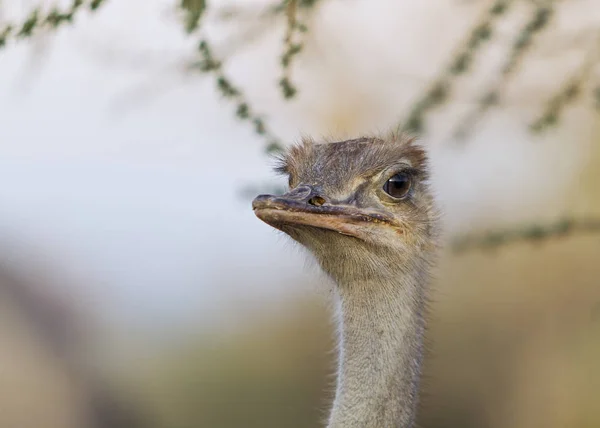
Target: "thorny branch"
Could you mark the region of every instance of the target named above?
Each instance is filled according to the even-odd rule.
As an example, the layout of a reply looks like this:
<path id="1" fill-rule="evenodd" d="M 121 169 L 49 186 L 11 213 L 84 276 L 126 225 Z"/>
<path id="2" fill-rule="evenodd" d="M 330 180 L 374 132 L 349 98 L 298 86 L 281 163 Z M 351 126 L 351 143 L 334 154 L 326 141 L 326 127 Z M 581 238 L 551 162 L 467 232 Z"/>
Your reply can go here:
<path id="1" fill-rule="evenodd" d="M 232 100 L 237 104 L 236 115 L 239 119 L 247 121 L 253 124 L 255 132 L 269 141 L 266 150 L 269 153 L 280 152 L 283 148 L 277 137 L 268 129 L 263 118 L 252 110 L 241 89 L 235 86 L 225 74 L 223 70 L 222 62 L 215 58 L 209 45 L 207 40 L 203 39 L 198 45 L 198 49 L 201 56 L 201 60 L 192 65 L 193 68 L 205 73 L 211 73 L 215 75 L 217 87 L 222 96 Z"/>
<path id="2" fill-rule="evenodd" d="M 448 66 L 434 82 L 421 98 L 415 102 L 407 118 L 401 121 L 399 128 L 404 131 L 412 133 L 422 133 L 426 127 L 426 115 L 435 107 L 442 105 L 451 95 L 453 79 L 469 71 L 476 55 L 486 43 L 490 41 L 493 35 L 493 27 L 496 21 L 507 12 L 513 0 L 496 0 L 486 12 L 483 17 L 479 19 L 467 38 L 462 44 Z"/>
<path id="3" fill-rule="evenodd" d="M 266 153 L 275 153 L 280 151 L 284 148 L 276 135 L 268 129 L 265 119 L 255 112 L 240 88 L 233 83 L 230 77 L 225 74 L 222 65 L 222 60 L 217 60 L 207 38 L 203 38 L 198 45 L 201 59 L 190 68 L 206 73 L 211 73 L 215 75 L 217 86 L 223 97 L 233 100 L 237 104 L 236 115 L 239 119 L 247 121 L 253 124 L 256 133 L 267 140 Z M 308 28 L 298 18 L 300 9 L 308 9 L 315 6 L 318 0 L 283 0 L 282 2 L 268 9 L 267 13 L 262 15 L 263 18 L 282 14 L 286 17 L 287 23 L 284 44 L 285 49 L 281 57 L 282 76 L 278 83 L 285 99 L 292 99 L 297 93 L 297 89 L 292 83 L 290 78 L 292 61 L 302 50 L 302 42 L 293 40 L 297 34 L 307 33 Z M 201 19 L 206 7 L 205 2 L 200 0 L 183 0 L 181 7 L 185 10 L 190 7 L 194 10 L 189 12 L 187 29 L 189 33 L 196 32 L 200 27 Z M 234 12 L 230 10 L 225 17 L 229 19 Z"/>
<path id="4" fill-rule="evenodd" d="M 554 223 L 546 225 L 532 225 L 527 227 L 505 230 L 493 231 L 481 235 L 458 237 L 451 245 L 452 250 L 457 253 L 461 253 L 473 250 L 493 250 L 511 244 L 518 242 L 538 242 L 567 237 L 575 234 L 596 233 L 600 233 L 600 218 L 585 218 L 581 219 L 569 218 L 565 218 Z"/>
<path id="5" fill-rule="evenodd" d="M 595 39 L 591 48 L 579 69 L 575 72 L 559 90 L 547 103 L 546 107 L 540 116 L 529 125 L 530 129 L 535 132 L 540 132 L 552 126 L 556 125 L 561 114 L 565 107 L 574 102 L 581 94 L 584 88 L 589 82 L 590 76 L 600 57 L 600 32 Z M 595 92 L 598 93 L 598 88 Z"/>
<path id="6" fill-rule="evenodd" d="M 86 5 L 90 11 L 95 11 L 101 7 L 105 2 L 105 0 L 92 0 L 88 1 L 80 0 L 73 0 L 72 4 L 66 9 L 62 10 L 55 6 L 48 12 L 44 14 L 39 7 L 34 9 L 22 23 L 18 24 L 9 24 L 0 25 L 0 49 L 6 46 L 10 40 L 28 39 L 31 38 L 43 30 L 47 29 L 54 30 L 65 24 L 73 24 L 75 15 Z"/>
<path id="7" fill-rule="evenodd" d="M 285 50 L 281 57 L 282 72 L 282 76 L 279 83 L 284 98 L 289 99 L 293 98 L 297 92 L 297 88 L 291 83 L 291 67 L 293 59 L 302 51 L 303 45 L 298 42 L 294 42 L 294 36 L 298 33 L 304 33 L 308 31 L 307 27 L 298 21 L 298 0 L 287 0 L 286 8 L 287 24 L 284 40 L 284 44 Z"/>
<path id="8" fill-rule="evenodd" d="M 454 133 L 454 137 L 458 139 L 465 139 L 474 126 L 478 123 L 491 107 L 499 104 L 503 90 L 517 70 L 518 65 L 521 63 L 527 50 L 531 48 L 535 37 L 539 33 L 546 27 L 554 13 L 553 2 L 555 1 L 551 0 L 541 3 L 536 7 L 532 16 L 523 27 L 515 39 L 510 52 L 495 84 L 480 98 L 477 108 L 464 118 L 457 128 Z"/>
<path id="9" fill-rule="evenodd" d="M 454 79 L 470 71 L 477 55 L 495 35 L 497 22 L 506 15 L 515 0 L 493 0 L 490 6 L 476 23 L 447 66 L 420 98 L 415 101 L 406 118 L 397 126 L 401 129 L 413 133 L 422 134 L 426 129 L 426 117 L 433 109 L 446 103 L 453 95 Z M 303 49 L 302 37 L 309 30 L 298 16 L 304 16 L 315 7 L 319 0 L 280 0 L 257 15 L 255 7 L 245 9 L 241 6 L 224 8 L 219 16 L 222 21 L 247 20 L 250 11 L 254 21 L 284 17 L 287 23 L 283 41 L 284 48 L 281 56 L 281 78 L 277 81 L 284 99 L 293 99 L 299 90 L 291 81 L 291 69 L 293 61 Z M 455 137 L 464 138 L 477 121 L 491 108 L 498 104 L 502 95 L 502 90 L 530 50 L 536 35 L 547 26 L 554 13 L 554 0 L 544 0 L 534 3 L 533 13 L 514 41 L 509 55 L 496 83 L 477 101 L 474 109 L 457 127 Z M 208 40 L 204 37 L 199 44 L 201 59 L 188 69 L 212 73 L 222 94 L 237 103 L 236 114 L 240 119 L 252 122 L 256 133 L 267 140 L 266 152 L 281 151 L 282 145 L 272 132 L 268 131 L 265 120 L 254 112 L 249 101 L 221 68 L 222 60 L 216 61 Z M 0 48 L 5 46 L 9 40 L 32 37 L 39 29 L 53 29 L 63 24 L 72 22 L 76 12 L 86 5 L 92 10 L 97 10 L 106 0 L 73 0 L 70 7 L 62 11 L 55 7 L 45 15 L 37 7 L 22 24 L 0 26 Z M 556 124 L 564 107 L 576 100 L 582 91 L 584 76 L 588 79 L 594 64 L 588 63 L 579 72 L 574 74 L 549 100 L 537 120 L 530 124 L 530 130 L 536 132 Z M 191 35 L 198 33 L 202 27 L 202 21 L 208 7 L 206 0 L 179 0 L 179 9 L 184 12 L 183 22 L 186 32 Z M 596 102 L 595 107 L 600 111 L 600 82 L 591 84 L 591 93 Z M 206 58 L 207 54 L 211 56 L 212 64 Z M 263 25 L 261 31 L 268 27 Z"/>
<path id="10" fill-rule="evenodd" d="M 268 141 L 266 148 L 267 153 L 273 153 L 281 151 L 283 148 L 279 140 L 268 128 L 264 119 L 253 110 L 241 89 L 235 85 L 229 77 L 224 72 L 222 60 L 216 58 L 210 45 L 208 39 L 203 37 L 198 44 L 198 52 L 200 55 L 200 59 L 190 65 L 189 69 L 211 74 L 215 77 L 217 88 L 223 97 L 231 100 L 236 103 L 236 116 L 241 120 L 250 122 L 254 127 L 255 132 Z M 187 21 L 186 29 L 189 34 L 193 34 L 198 32 L 201 26 L 201 21 L 206 9 L 206 4 L 204 0 L 182 0 L 180 6 L 187 15 L 186 23 Z"/>

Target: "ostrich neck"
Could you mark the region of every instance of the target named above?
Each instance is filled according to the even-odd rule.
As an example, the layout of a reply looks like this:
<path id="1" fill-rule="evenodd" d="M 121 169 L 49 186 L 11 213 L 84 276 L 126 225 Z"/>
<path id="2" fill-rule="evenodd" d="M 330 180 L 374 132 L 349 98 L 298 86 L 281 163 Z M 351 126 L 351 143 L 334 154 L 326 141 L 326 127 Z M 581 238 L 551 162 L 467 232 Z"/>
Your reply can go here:
<path id="1" fill-rule="evenodd" d="M 339 340 L 339 361 L 336 394 L 328 428 L 412 428 L 417 403 L 424 327 L 424 284 L 426 277 L 424 270 L 415 268 L 411 271 L 391 272 L 385 277 L 355 281 L 338 281 L 337 293 Z"/>

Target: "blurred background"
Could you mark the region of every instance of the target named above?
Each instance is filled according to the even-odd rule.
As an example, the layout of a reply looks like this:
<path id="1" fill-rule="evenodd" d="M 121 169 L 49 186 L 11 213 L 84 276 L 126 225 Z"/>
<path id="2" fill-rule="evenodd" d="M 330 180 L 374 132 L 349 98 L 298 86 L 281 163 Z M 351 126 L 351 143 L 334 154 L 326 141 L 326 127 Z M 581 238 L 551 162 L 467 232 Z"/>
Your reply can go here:
<path id="1" fill-rule="evenodd" d="M 250 201 L 257 193 L 281 189 L 284 183 L 271 172 L 272 154 L 303 136 L 345 138 L 395 128 L 417 133 L 432 152 L 433 185 L 443 211 L 444 251 L 434 279 L 420 425 L 429 428 L 600 427 L 600 25 L 599 0 L 524 1 L 512 0 L 353 0 L 215 1 L 193 0 L 1 0 L 0 15 L 0 426 L 13 428 L 200 427 L 317 427 L 325 420 L 334 385 L 335 353 L 326 282 L 309 255 L 253 216 Z"/>

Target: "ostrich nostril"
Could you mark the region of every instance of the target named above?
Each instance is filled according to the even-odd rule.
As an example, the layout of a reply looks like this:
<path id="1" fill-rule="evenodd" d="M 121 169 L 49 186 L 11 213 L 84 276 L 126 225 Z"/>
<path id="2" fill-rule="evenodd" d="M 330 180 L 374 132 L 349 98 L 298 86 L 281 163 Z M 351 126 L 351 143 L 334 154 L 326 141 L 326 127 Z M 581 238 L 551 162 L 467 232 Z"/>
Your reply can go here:
<path id="1" fill-rule="evenodd" d="M 322 206 L 327 201 L 322 197 L 318 196 L 314 196 L 308 200 L 308 203 L 315 206 Z"/>

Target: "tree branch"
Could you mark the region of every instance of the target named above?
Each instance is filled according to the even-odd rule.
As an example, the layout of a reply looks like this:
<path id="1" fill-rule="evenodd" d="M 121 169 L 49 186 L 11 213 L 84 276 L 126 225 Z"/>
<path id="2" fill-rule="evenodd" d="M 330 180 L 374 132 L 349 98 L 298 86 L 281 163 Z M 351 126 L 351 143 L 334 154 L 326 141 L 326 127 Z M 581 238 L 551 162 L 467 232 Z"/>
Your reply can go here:
<path id="1" fill-rule="evenodd" d="M 222 66 L 222 62 L 213 55 L 212 50 L 207 40 L 203 39 L 198 45 L 198 49 L 201 56 L 201 60 L 191 65 L 191 69 L 199 70 L 204 73 L 211 73 L 215 75 L 216 79 L 217 87 L 222 96 L 232 100 L 237 104 L 236 115 L 239 119 L 248 121 L 253 124 L 256 133 L 269 141 L 266 150 L 269 154 L 281 151 L 283 147 L 276 136 L 269 130 L 263 118 L 252 110 L 248 102 L 241 89 L 235 86 L 225 74 Z"/>
<path id="2" fill-rule="evenodd" d="M 282 93 L 285 99 L 291 99 L 296 95 L 297 91 L 296 87 L 291 83 L 291 67 L 293 59 L 302 51 L 303 45 L 299 42 L 294 42 L 294 35 L 297 33 L 306 33 L 307 27 L 298 21 L 298 0 L 286 0 L 286 7 L 287 25 L 284 40 L 284 51 L 281 57 L 282 72 L 282 76 L 279 83 Z"/>
<path id="3" fill-rule="evenodd" d="M 87 4 L 88 10 L 95 11 L 101 7 L 105 2 L 105 0 L 73 0 L 71 6 L 64 10 L 61 10 L 55 6 L 50 11 L 43 15 L 40 7 L 34 9 L 29 15 L 24 22 L 17 24 L 5 24 L 0 29 L 0 49 L 5 47 L 10 40 L 29 39 L 41 31 L 47 29 L 54 30 L 65 24 L 73 24 L 75 15 L 79 11 Z"/>
<path id="4" fill-rule="evenodd" d="M 471 30 L 469 35 L 457 51 L 448 67 L 442 72 L 441 76 L 436 79 L 425 93 L 413 106 L 407 117 L 400 122 L 399 129 L 412 133 L 422 133 L 425 128 L 425 116 L 435 107 L 439 106 L 449 98 L 452 88 L 452 82 L 457 76 L 468 72 L 478 51 L 492 38 L 494 22 L 505 14 L 513 0 L 496 0 Z"/>
<path id="5" fill-rule="evenodd" d="M 565 107 L 574 102 L 580 95 L 583 89 L 588 83 L 590 76 L 593 70 L 597 65 L 600 58 L 600 32 L 596 32 L 598 33 L 582 64 L 579 68 L 547 103 L 546 108 L 538 118 L 530 124 L 530 129 L 535 132 L 540 132 L 548 128 L 557 124 L 561 114 Z"/>
<path id="6" fill-rule="evenodd" d="M 600 218 L 586 218 L 582 219 L 566 218 L 556 222 L 546 225 L 534 225 L 513 229 L 493 231 L 481 235 L 465 236 L 456 239 L 451 245 L 451 250 L 456 253 L 461 253 L 474 250 L 494 250 L 513 243 L 522 242 L 528 242 L 538 243 L 552 239 L 564 238 L 576 234 L 596 233 L 600 232 Z"/>
<path id="7" fill-rule="evenodd" d="M 534 39 L 548 24 L 554 13 L 554 0 L 549 0 L 541 3 L 536 7 L 531 18 L 525 24 L 513 42 L 512 48 L 496 82 L 492 86 L 480 99 L 477 108 L 470 113 L 463 119 L 454 132 L 454 137 L 461 140 L 465 139 L 479 121 L 480 121 L 490 108 L 499 104 L 503 90 L 514 75 L 518 66 L 522 61 L 526 52 L 531 48 Z"/>

